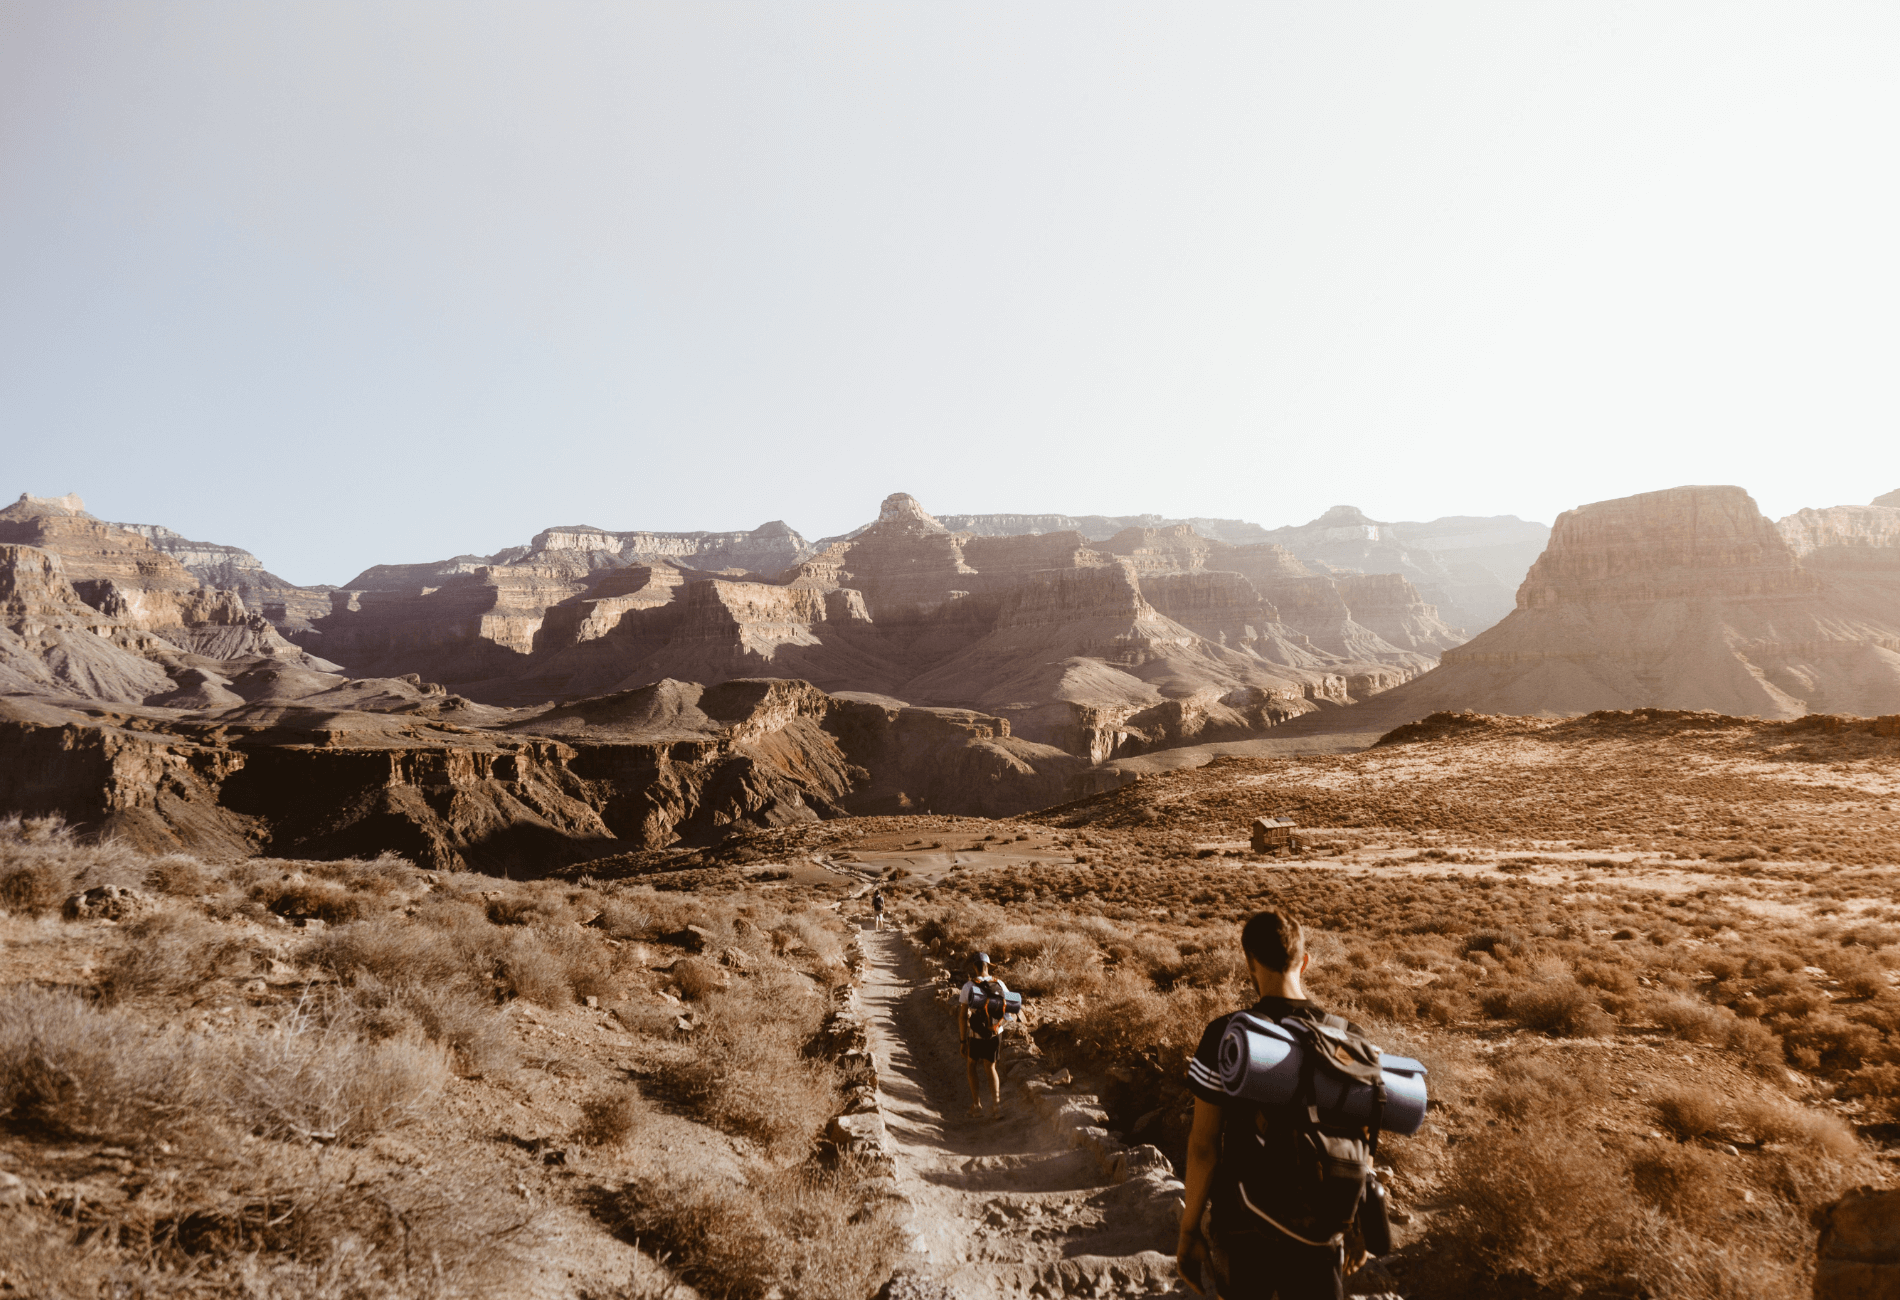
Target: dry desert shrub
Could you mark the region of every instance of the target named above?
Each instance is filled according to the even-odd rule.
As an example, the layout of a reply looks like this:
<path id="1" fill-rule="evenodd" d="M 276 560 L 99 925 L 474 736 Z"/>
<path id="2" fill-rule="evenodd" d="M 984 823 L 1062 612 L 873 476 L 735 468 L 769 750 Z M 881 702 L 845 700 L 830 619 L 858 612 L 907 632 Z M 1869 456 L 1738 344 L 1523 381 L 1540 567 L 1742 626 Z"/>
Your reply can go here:
<path id="1" fill-rule="evenodd" d="M 613 938 L 624 940 L 645 938 L 651 933 L 654 921 L 654 911 L 634 899 L 608 898 L 601 903 L 599 913 L 591 924 Z"/>
<path id="2" fill-rule="evenodd" d="M 1527 1028 L 1565 1037 L 1595 1037 L 1611 1032 L 1615 1022 L 1602 1008 L 1588 990 L 1572 978 L 1564 977 L 1530 985 L 1509 993 L 1506 1009 L 1510 1018 Z"/>
<path id="3" fill-rule="evenodd" d="M 1161 1073 L 1170 1078 L 1181 1077 L 1207 1023 L 1219 1015 L 1250 1003 L 1254 999 L 1232 985 L 1215 988 L 1180 986 L 1166 992 L 1158 991 L 1148 978 L 1133 971 L 1119 970 L 1109 973 L 1099 991 L 1090 997 L 1069 1025 L 1079 1049 L 1092 1061 L 1132 1061 L 1151 1049 Z"/>
<path id="4" fill-rule="evenodd" d="M 537 1236 L 532 1218 L 500 1190 L 472 1181 L 399 1173 L 359 1175 L 350 1164 L 326 1169 L 321 1159 L 258 1147 L 246 1163 L 205 1176 L 156 1180 L 137 1199 L 93 1208 L 82 1224 L 42 1206 L 0 1214 L 0 1274 L 18 1294 L 76 1300 L 100 1296 L 221 1298 L 233 1300 L 445 1300 L 517 1293 L 523 1260 Z"/>
<path id="5" fill-rule="evenodd" d="M 641 1095 L 635 1085 L 630 1085 L 598 1094 L 585 1100 L 581 1105 L 582 1116 L 573 1133 L 574 1140 L 590 1147 L 615 1147 L 624 1145 L 636 1137 L 652 1116 L 651 1106 Z"/>
<path id="6" fill-rule="evenodd" d="M 1491 1129 L 1458 1146 L 1448 1191 L 1456 1207 L 1445 1245 L 1464 1265 L 1498 1276 L 1519 1274 L 1546 1286 L 1616 1274 L 1628 1268 L 1636 1201 L 1626 1187 L 1622 1162 L 1591 1132 L 1547 1118 L 1510 1129 Z"/>
<path id="7" fill-rule="evenodd" d="M 729 985 L 728 977 L 714 964 L 701 958 L 688 956 L 678 959 L 668 972 L 681 997 L 698 1002 Z"/>
<path id="8" fill-rule="evenodd" d="M 226 1104 L 253 1132 L 270 1137 L 291 1137 L 359 1144 L 385 1130 L 410 1121 L 442 1091 L 450 1071 L 442 1049 L 416 1038 L 369 1039 L 322 1020 L 311 1005 L 299 1004 L 275 1024 L 238 1042 L 221 1089 Z"/>
<path id="9" fill-rule="evenodd" d="M 140 918 L 121 929 L 121 940 L 100 970 L 98 987 L 102 998 L 109 1002 L 143 999 L 190 1001 L 246 955 L 246 946 L 224 927 L 192 912 L 160 911 Z"/>
<path id="10" fill-rule="evenodd" d="M 1861 1098 L 1870 1100 L 1882 1112 L 1890 1118 L 1900 1117 L 1900 1065 L 1883 1064 L 1863 1067 L 1842 1084 L 1838 1095 L 1848 1099 Z"/>
<path id="11" fill-rule="evenodd" d="M 1648 1012 L 1656 1022 L 1674 1037 L 1687 1042 L 1715 1044 L 1725 1043 L 1736 1020 L 1734 1013 L 1727 1008 L 1714 1006 L 1689 996 L 1662 994 L 1651 999 Z"/>
<path id="12" fill-rule="evenodd" d="M 391 919 L 364 921 L 324 933 L 303 950 L 301 960 L 350 981 L 366 973 L 392 986 L 410 980 L 434 983 L 454 980 L 471 973 L 472 965 L 466 944 L 458 942 L 459 917 L 454 909 L 424 910 L 413 924 Z M 476 924 L 486 925 L 470 908 Z"/>
<path id="13" fill-rule="evenodd" d="M 1736 1125 L 1762 1143 L 1784 1146 L 1845 1162 L 1860 1159 L 1864 1154 L 1851 1128 L 1838 1117 L 1826 1111 L 1804 1106 L 1780 1096 L 1761 1094 L 1736 1103 L 1734 1110 Z"/>
<path id="14" fill-rule="evenodd" d="M 757 1170 L 745 1185 L 687 1171 L 664 1171 L 628 1184 L 607 1209 L 621 1235 L 656 1253 L 665 1253 L 678 1273 L 705 1293 L 754 1300 L 780 1295 L 789 1300 L 864 1300 L 887 1278 L 905 1242 L 897 1213 L 883 1200 L 866 1205 L 858 1189 L 867 1173 L 848 1162 L 833 1171 L 807 1167 L 778 1171 Z"/>
<path id="15" fill-rule="evenodd" d="M 203 1044 L 154 1034 L 117 1010 L 97 1011 L 72 993 L 17 985 L 0 993 L 0 1120 L 21 1129 L 142 1145 L 182 1131 L 196 1122 L 198 1105 L 207 1098 Z"/>
<path id="16" fill-rule="evenodd" d="M 37 915 L 56 910 L 69 894 L 97 886 L 139 887 L 143 884 L 147 858 L 120 842 L 89 843 L 57 816 L 32 818 L 13 815 L 0 819 L 0 910 L 26 915 Z"/>
<path id="17" fill-rule="evenodd" d="M 1874 953 L 1864 948 L 1846 947 L 1824 959 L 1826 967 L 1835 978 L 1840 980 L 1845 992 L 1854 997 L 1871 998 L 1889 989 L 1886 968 Z"/>
<path id="18" fill-rule="evenodd" d="M 1541 1055 L 1517 1055 L 1498 1062 L 1495 1082 L 1485 1095 L 1485 1103 L 1499 1115 L 1518 1121 L 1552 1118 L 1573 1113 L 1597 1095 L 1601 1084 L 1594 1072 L 1561 1058 Z M 1434 1091 L 1442 1091 L 1434 1077 Z"/>
<path id="19" fill-rule="evenodd" d="M 144 880 L 145 886 L 158 893 L 176 897 L 195 898 L 214 892 L 220 885 L 217 877 L 196 858 L 187 854 L 174 853 L 159 857 L 150 864 Z"/>
<path id="20" fill-rule="evenodd" d="M 1676 1087 L 1661 1094 L 1651 1103 L 1657 1124 L 1680 1141 L 1719 1134 L 1725 1129 L 1728 1117 L 1727 1100 L 1706 1088 L 1692 1087 Z"/>
<path id="21" fill-rule="evenodd" d="M 1650 1142 L 1632 1154 L 1628 1166 L 1633 1189 L 1647 1204 L 1689 1226 L 1705 1228 L 1719 1221 L 1726 1210 L 1734 1208 L 1740 1196 L 1730 1184 L 1734 1159 L 1692 1143 Z"/>
<path id="22" fill-rule="evenodd" d="M 1017 989 L 1031 995 L 1058 995 L 1089 991 L 1099 984 L 1101 977 L 1098 949 L 1088 938 L 1073 932 L 1057 932 L 1046 936 L 1036 943 L 1027 958 L 1016 962 L 1009 972 Z"/>
<path id="23" fill-rule="evenodd" d="M 787 972 L 766 972 L 757 977 L 736 981 L 731 988 L 706 994 L 692 1038 L 694 1052 L 668 1067 L 667 1080 L 697 1113 L 724 1131 L 749 1136 L 779 1154 L 804 1151 L 839 1108 L 840 1084 L 837 1068 L 826 1060 L 805 1053 L 823 1023 L 827 1005 L 807 978 Z"/>

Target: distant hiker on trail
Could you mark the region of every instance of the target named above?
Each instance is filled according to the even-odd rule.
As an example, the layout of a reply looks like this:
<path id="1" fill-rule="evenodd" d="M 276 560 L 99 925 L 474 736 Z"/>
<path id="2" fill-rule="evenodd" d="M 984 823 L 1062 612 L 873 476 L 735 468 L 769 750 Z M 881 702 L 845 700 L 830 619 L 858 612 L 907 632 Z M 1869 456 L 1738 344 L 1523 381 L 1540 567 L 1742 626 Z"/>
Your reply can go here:
<path id="1" fill-rule="evenodd" d="M 1346 1236 L 1366 1203 L 1383 1207 L 1382 1193 L 1370 1187 L 1376 1130 L 1321 1127 L 1310 1089 L 1312 1065 L 1306 1066 L 1304 1093 L 1288 1106 L 1268 1107 L 1231 1095 L 1223 1088 L 1220 1049 L 1231 1015 L 1209 1023 L 1188 1069 L 1188 1086 L 1196 1101 L 1187 1151 L 1184 1212 L 1180 1223 L 1177 1262 L 1181 1275 L 1198 1294 L 1209 1282 L 1222 1300 L 1341 1300 Z M 1259 999 L 1250 1014 L 1277 1023 L 1296 1018 L 1322 1024 L 1341 1039 L 1360 1032 L 1338 1017 L 1329 1017 L 1306 997 L 1302 979 L 1308 960 L 1302 928 L 1294 917 L 1269 911 L 1255 914 L 1244 924 L 1240 943 Z M 1204 1211 L 1211 1205 L 1208 1231 L 1203 1228 Z"/>
<path id="2" fill-rule="evenodd" d="M 1008 991 L 1002 981 L 990 972 L 988 954 L 979 952 L 972 955 L 968 965 L 969 976 L 958 994 L 958 1018 L 960 1037 L 972 1099 L 969 1114 L 974 1119 L 982 1114 L 980 1080 L 987 1078 L 991 1100 L 991 1119 L 1000 1118 L 1001 1098 L 997 1061 L 1001 1030 L 1005 1018 L 996 1005 L 1007 997 Z"/>
<path id="3" fill-rule="evenodd" d="M 880 931 L 884 928 L 884 920 L 885 902 L 880 890 L 873 889 L 871 900 L 875 923 L 875 928 Z"/>

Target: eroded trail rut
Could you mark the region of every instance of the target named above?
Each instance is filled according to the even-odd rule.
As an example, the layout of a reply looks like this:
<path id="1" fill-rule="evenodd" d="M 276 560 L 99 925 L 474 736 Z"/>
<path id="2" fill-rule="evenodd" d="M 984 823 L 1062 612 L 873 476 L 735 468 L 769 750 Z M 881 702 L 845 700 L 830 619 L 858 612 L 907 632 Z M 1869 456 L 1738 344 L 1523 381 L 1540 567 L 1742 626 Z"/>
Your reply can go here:
<path id="1" fill-rule="evenodd" d="M 1157 1221 L 1153 1198 L 1141 1184 L 1110 1182 L 1092 1151 L 1067 1146 L 1007 1081 L 1003 1120 L 967 1119 L 968 1089 L 952 1023 L 936 999 L 930 970 L 899 933 L 867 931 L 861 935 L 868 962 L 860 994 L 878 1075 L 880 1100 L 899 1188 L 911 1201 L 920 1275 L 965 1297 L 1082 1295 L 1087 1296 L 1184 1294 L 1166 1254 L 1168 1226 Z"/>

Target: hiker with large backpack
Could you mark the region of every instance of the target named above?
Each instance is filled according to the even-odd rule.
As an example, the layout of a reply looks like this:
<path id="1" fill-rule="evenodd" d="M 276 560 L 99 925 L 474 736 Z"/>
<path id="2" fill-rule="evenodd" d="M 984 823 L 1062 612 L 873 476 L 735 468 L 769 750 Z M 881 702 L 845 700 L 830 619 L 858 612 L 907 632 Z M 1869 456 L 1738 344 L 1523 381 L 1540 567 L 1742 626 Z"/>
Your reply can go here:
<path id="1" fill-rule="evenodd" d="M 968 964 L 968 978 L 958 993 L 958 1018 L 961 1048 L 972 1098 L 969 1114 L 974 1119 L 982 1114 L 981 1082 L 987 1080 L 991 1101 L 990 1119 L 1001 1118 L 1001 1094 L 997 1060 L 1002 1029 L 1008 1018 L 1011 999 L 1008 989 L 990 970 L 990 959 L 986 953 L 979 952 L 972 955 Z"/>
<path id="2" fill-rule="evenodd" d="M 1210 1285 L 1222 1300 L 1341 1300 L 1349 1249 L 1353 1265 L 1391 1248 L 1384 1193 L 1373 1171 L 1380 1130 L 1414 1133 L 1426 1114 L 1424 1067 L 1407 1058 L 1385 1056 L 1356 1026 L 1307 999 L 1302 980 L 1308 961 L 1302 928 L 1294 917 L 1270 911 L 1256 914 L 1242 927 L 1241 944 L 1259 1002 L 1209 1023 L 1188 1068 L 1188 1086 L 1195 1099 L 1177 1255 L 1181 1275 L 1198 1294 Z"/>

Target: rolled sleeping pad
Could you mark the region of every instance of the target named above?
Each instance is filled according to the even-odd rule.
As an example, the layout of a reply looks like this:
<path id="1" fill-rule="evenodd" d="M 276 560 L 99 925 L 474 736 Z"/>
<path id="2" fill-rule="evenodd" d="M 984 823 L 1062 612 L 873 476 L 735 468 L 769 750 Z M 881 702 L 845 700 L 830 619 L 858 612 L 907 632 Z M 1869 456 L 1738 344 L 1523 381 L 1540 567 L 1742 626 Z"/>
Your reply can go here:
<path id="1" fill-rule="evenodd" d="M 1219 1047 L 1220 1075 L 1227 1094 L 1264 1105 L 1283 1105 L 1293 1101 L 1298 1088 L 1303 1050 L 1294 1033 L 1281 1025 L 1246 1013 L 1234 1014 Z M 1418 1060 L 1381 1053 L 1380 1064 L 1386 1087 L 1386 1099 L 1378 1127 L 1400 1135 L 1412 1135 L 1422 1126 L 1427 1108 L 1426 1069 Z M 1323 1067 L 1313 1071 L 1315 1101 L 1323 1114 L 1337 1114 L 1354 1121 L 1371 1122 L 1375 1092 L 1370 1086 L 1340 1079 Z"/>
<path id="2" fill-rule="evenodd" d="M 997 1015 L 997 1002 L 1003 1002 L 1004 1019 L 1020 1020 L 1023 998 L 1021 993 L 1009 991 L 1000 998 L 992 997 L 987 999 L 988 1010 L 992 1020 Z"/>

